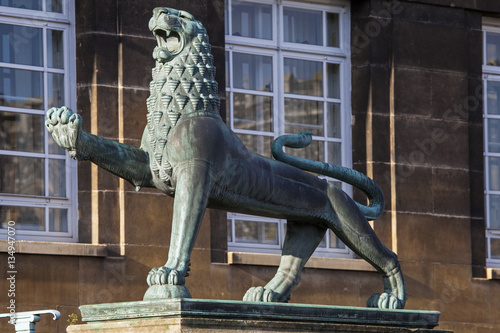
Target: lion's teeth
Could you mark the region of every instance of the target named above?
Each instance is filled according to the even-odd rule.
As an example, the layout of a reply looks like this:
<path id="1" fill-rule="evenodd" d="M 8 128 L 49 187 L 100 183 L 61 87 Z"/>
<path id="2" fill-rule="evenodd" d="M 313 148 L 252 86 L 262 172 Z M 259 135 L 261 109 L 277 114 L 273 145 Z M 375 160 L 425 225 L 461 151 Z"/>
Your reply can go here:
<path id="1" fill-rule="evenodd" d="M 171 32 L 171 30 L 170 29 L 166 29 L 166 37 L 170 37 L 169 36 Z"/>

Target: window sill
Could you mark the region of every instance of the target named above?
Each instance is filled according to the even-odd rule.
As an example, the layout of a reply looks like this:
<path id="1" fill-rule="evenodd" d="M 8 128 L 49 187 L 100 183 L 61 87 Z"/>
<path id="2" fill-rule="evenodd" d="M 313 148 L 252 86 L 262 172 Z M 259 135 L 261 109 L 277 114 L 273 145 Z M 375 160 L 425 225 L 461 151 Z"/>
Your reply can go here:
<path id="1" fill-rule="evenodd" d="M 368 263 L 361 259 L 330 258 L 314 257 L 310 258 L 305 267 L 308 268 L 329 269 L 338 270 L 361 271 L 371 271 L 376 272 L 376 270 Z M 279 266 L 281 255 L 271 254 L 236 252 L 228 252 L 228 264 L 233 265 L 237 264 L 240 265 L 250 265 L 273 266 Z"/>
<path id="2" fill-rule="evenodd" d="M 31 254 L 54 255 L 77 256 L 104 257 L 108 257 L 108 248 L 106 245 L 98 244 L 67 243 L 32 241 L 24 241 L 20 240 L 15 242 L 15 252 L 21 254 Z M 0 252 L 8 252 L 9 245 L 7 240 L 0 240 Z"/>
<path id="3" fill-rule="evenodd" d="M 486 275 L 487 279 L 492 280 L 500 280 L 500 268 L 487 268 L 486 271 Z"/>

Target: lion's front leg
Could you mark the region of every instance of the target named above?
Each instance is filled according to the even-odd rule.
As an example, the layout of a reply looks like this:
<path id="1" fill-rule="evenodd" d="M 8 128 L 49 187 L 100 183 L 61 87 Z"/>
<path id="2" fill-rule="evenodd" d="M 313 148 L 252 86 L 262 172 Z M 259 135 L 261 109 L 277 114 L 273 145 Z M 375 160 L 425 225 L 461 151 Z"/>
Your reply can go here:
<path id="1" fill-rule="evenodd" d="M 141 149 L 104 138 L 93 135 L 82 130 L 82 117 L 66 107 L 52 108 L 47 111 L 47 118 L 45 123 L 47 130 L 51 133 L 54 140 L 59 146 L 67 150 L 72 158 L 80 160 L 89 160 L 101 167 L 128 181 L 138 188 L 145 186 L 148 187 L 153 187 L 151 172 L 149 165 L 149 158 L 147 153 Z"/>
<path id="2" fill-rule="evenodd" d="M 211 171 L 208 163 L 193 160 L 175 168 L 174 175 L 176 191 L 175 190 L 174 210 L 172 224 L 171 239 L 168 259 L 165 265 L 161 267 L 153 268 L 147 277 L 147 281 L 150 288 L 143 299 L 160 298 L 169 298 L 190 297 L 189 293 L 184 286 L 190 263 L 190 257 L 201 223 L 208 201 L 208 197 L 212 183 Z M 148 294 L 152 289 L 156 290 L 155 296 L 149 297 Z"/>

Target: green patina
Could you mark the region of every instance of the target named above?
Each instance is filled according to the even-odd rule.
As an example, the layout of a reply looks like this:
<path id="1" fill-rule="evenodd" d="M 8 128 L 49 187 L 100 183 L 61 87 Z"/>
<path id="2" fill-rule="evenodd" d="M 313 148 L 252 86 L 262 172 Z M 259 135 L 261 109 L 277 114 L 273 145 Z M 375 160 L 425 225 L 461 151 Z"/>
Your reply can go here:
<path id="1" fill-rule="evenodd" d="M 310 133 L 278 137 L 273 144 L 273 153 L 276 159 L 270 159 L 248 151 L 237 137 L 224 123 L 219 115 L 220 102 L 214 77 L 215 69 L 205 28 L 187 12 L 168 8 L 156 8 L 148 26 L 158 40 L 153 53 L 156 64 L 152 71 L 151 94 L 147 101 L 147 123 L 140 148 L 119 143 L 84 132 L 81 117 L 65 107 L 52 109 L 47 112 L 46 126 L 56 142 L 78 160 L 89 160 L 132 183 L 138 191 L 142 187 L 153 187 L 175 198 L 168 260 L 164 266 L 153 268 L 146 279 L 150 287 L 144 299 L 192 297 L 185 286 L 185 278 L 188 274 L 190 257 L 206 207 L 221 208 L 237 212 L 289 219 L 280 266 L 274 278 L 264 287 L 251 287 L 244 296 L 244 301 L 265 302 L 287 302 L 291 291 L 299 282 L 302 269 L 322 239 L 327 229 L 331 229 L 352 250 L 371 264 L 382 274 L 384 290 L 381 294 L 374 294 L 366 304 L 371 307 L 401 309 L 405 306 L 406 294 L 403 278 L 396 255 L 382 244 L 373 231 L 366 219 L 377 219 L 383 211 L 384 201 L 380 188 L 369 178 L 350 169 L 324 163 L 295 158 L 283 153 L 283 146 L 304 147 L 310 142 Z M 371 204 L 365 206 L 355 202 L 343 191 L 304 170 L 320 173 L 334 177 L 360 188 L 367 194 Z"/>

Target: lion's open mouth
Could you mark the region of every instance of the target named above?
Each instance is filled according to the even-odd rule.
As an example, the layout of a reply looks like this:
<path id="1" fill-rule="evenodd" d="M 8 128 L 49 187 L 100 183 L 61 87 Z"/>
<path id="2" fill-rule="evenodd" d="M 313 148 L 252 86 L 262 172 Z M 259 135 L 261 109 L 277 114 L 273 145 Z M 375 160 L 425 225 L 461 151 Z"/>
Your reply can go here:
<path id="1" fill-rule="evenodd" d="M 181 35 L 177 31 L 158 29 L 157 28 L 154 32 L 157 42 L 158 47 L 162 48 L 166 48 L 172 55 L 178 54 L 182 50 L 183 42 Z"/>

